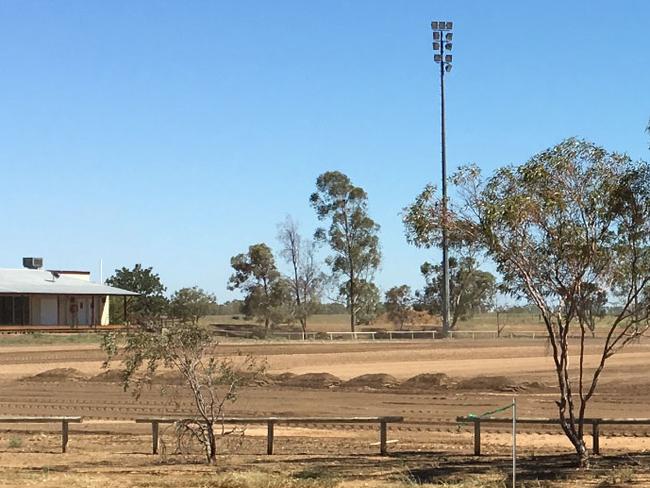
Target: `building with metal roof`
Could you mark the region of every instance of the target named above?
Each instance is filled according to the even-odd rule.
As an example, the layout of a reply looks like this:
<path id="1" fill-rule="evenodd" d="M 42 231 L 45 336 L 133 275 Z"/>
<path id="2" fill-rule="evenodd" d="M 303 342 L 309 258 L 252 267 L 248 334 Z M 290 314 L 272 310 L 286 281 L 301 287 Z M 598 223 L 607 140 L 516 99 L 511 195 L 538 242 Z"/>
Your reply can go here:
<path id="1" fill-rule="evenodd" d="M 23 269 L 0 269 L 0 326 L 93 326 L 109 324 L 109 308 L 110 304 L 108 296 L 138 296 L 134 292 L 96 283 L 90 281 L 90 273 L 85 271 L 46 270 L 40 268 L 42 260 L 34 262 L 34 258 L 26 258 L 23 262 L 27 267 Z"/>

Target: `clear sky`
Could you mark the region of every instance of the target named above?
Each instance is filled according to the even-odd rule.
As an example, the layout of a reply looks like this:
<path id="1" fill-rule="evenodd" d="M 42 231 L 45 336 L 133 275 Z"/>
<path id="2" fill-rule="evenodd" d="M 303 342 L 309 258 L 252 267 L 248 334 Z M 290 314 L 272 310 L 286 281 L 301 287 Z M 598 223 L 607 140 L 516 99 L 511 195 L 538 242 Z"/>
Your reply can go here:
<path id="1" fill-rule="evenodd" d="M 438 259 L 436 252 L 413 249 L 405 242 L 400 212 L 428 181 L 439 181 L 439 113 L 436 68 L 432 60 L 430 20 L 454 20 L 454 68 L 447 81 L 449 167 L 473 161 L 488 171 L 502 164 L 522 162 L 536 152 L 570 136 L 586 137 L 610 149 L 647 159 L 650 136 L 643 132 L 650 116 L 650 3 L 644 0 L 608 1 L 381 1 L 377 0 L 281 1 L 43 1 L 7 0 L 0 2 L 0 181 L 4 219 L 0 239 L 0 267 L 19 267 L 21 256 L 43 256 L 50 267 L 90 269 L 97 275 L 102 257 L 106 275 L 119 266 L 140 262 L 157 270 L 170 290 L 195 284 L 215 293 L 220 301 L 235 296 L 226 291 L 230 257 L 253 243 L 266 242 L 277 248 L 276 225 L 291 213 L 309 235 L 318 224 L 307 201 L 319 173 L 339 169 L 368 191 L 370 212 L 380 225 L 383 262 L 377 281 L 383 290 L 402 282 L 420 287 L 419 264 L 426 259 Z"/>

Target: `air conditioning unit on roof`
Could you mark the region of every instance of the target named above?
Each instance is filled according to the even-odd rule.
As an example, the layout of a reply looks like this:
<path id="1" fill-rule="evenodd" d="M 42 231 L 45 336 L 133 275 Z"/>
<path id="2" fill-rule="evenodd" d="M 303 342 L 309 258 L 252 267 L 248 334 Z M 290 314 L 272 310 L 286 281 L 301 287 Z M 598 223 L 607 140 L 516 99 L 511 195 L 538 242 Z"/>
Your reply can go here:
<path id="1" fill-rule="evenodd" d="M 43 258 L 41 257 L 24 257 L 23 260 L 23 266 L 28 269 L 41 269 L 43 266 Z"/>

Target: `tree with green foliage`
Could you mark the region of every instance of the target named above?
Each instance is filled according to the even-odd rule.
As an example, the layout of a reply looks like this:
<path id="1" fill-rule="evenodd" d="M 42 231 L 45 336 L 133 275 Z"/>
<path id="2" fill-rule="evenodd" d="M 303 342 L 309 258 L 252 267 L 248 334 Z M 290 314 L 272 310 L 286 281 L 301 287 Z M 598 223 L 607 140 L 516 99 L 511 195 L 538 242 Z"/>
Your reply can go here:
<path id="1" fill-rule="evenodd" d="M 217 304 L 215 308 L 215 315 L 236 315 L 240 313 L 244 305 L 243 300 L 239 299 L 229 300 L 221 304 Z"/>
<path id="2" fill-rule="evenodd" d="M 412 321 L 413 317 L 413 298 L 411 289 L 407 284 L 390 288 L 385 294 L 385 306 L 388 319 L 401 330 L 403 329 L 404 325 Z"/>
<path id="3" fill-rule="evenodd" d="M 527 299 L 537 307 L 547 331 L 559 389 L 557 404 L 561 427 L 576 451 L 580 466 L 589 466 L 589 454 L 584 438 L 584 422 L 587 405 L 594 395 L 608 359 L 645 332 L 650 325 L 650 164 L 643 162 L 635 162 L 625 155 L 611 152 L 586 141 L 569 139 L 534 156 L 525 164 L 500 168 L 485 180 L 476 166 L 462 168 L 453 178 L 460 200 L 452 205 L 444 223 L 460 242 L 477 246 L 495 263 L 503 281 L 502 287 L 514 297 Z M 604 320 L 601 352 L 593 369 L 585 367 L 585 337 L 589 332 L 586 317 L 602 289 L 616 302 L 618 313 Z M 438 220 L 421 213 L 422 221 L 412 221 L 412 240 L 425 243 L 438 240 L 441 230 Z M 577 357 L 576 367 L 571 367 L 570 356 Z M 433 203 L 429 197 L 424 197 L 428 205 Z"/>
<path id="4" fill-rule="evenodd" d="M 123 386 L 125 391 L 130 389 L 138 399 L 144 387 L 151 385 L 157 371 L 162 368 L 169 369 L 180 375 L 183 391 L 171 391 L 170 387 L 163 388 L 162 392 L 176 396 L 191 394 L 193 414 L 174 422 L 174 431 L 177 446 L 189 448 L 197 441 L 204 451 L 208 463 L 216 465 L 217 443 L 220 438 L 237 433 L 236 429 L 226 430 L 223 421 L 227 407 L 236 401 L 238 388 L 242 385 L 254 381 L 265 372 L 265 364 L 251 357 L 219 356 L 218 344 L 205 327 L 200 326 L 193 320 L 175 323 L 158 331 L 148 331 L 144 329 L 131 330 L 125 333 L 108 333 L 103 336 L 102 348 L 108 355 L 103 367 L 108 368 L 116 358 L 120 359 L 123 370 Z"/>
<path id="5" fill-rule="evenodd" d="M 195 286 L 183 288 L 175 292 L 170 299 L 169 306 L 170 316 L 181 321 L 190 322 L 197 325 L 201 318 L 214 312 L 216 308 L 216 297 L 212 294 L 206 292 L 200 288 Z"/>
<path id="6" fill-rule="evenodd" d="M 240 289 L 245 294 L 243 311 L 247 316 L 254 317 L 263 322 L 267 331 L 273 325 L 285 319 L 287 314 L 286 307 L 288 299 L 289 287 L 277 269 L 272 251 L 265 243 L 251 245 L 247 253 L 239 254 L 231 258 L 231 265 L 234 271 L 229 280 L 228 290 Z"/>
<path id="7" fill-rule="evenodd" d="M 496 293 L 496 278 L 490 273 L 479 269 L 474 258 L 467 256 L 458 258 L 451 256 L 449 260 L 450 330 L 454 330 L 459 320 L 468 320 L 477 313 L 488 311 L 494 304 L 494 297 Z M 442 315 L 442 300 L 443 280 L 442 265 L 425 262 L 420 269 L 426 281 L 426 286 L 417 296 L 421 308 L 426 310 L 433 315 Z"/>
<path id="8" fill-rule="evenodd" d="M 375 320 L 383 311 L 383 306 L 381 299 L 379 288 L 372 282 L 361 280 L 357 283 L 356 320 L 358 325 L 371 325 Z"/>
<path id="9" fill-rule="evenodd" d="M 112 286 L 138 293 L 138 297 L 131 297 L 127 298 L 126 317 L 124 315 L 124 309 L 119 302 L 111 301 L 110 315 L 112 323 L 119 323 L 132 322 L 142 324 L 150 324 L 159 320 L 161 316 L 165 314 L 168 302 L 164 294 L 166 290 L 158 274 L 153 272 L 153 267 L 144 268 L 141 264 L 137 264 L 131 269 L 124 267 L 115 270 L 115 274 L 106 280 L 106 284 Z"/>
<path id="10" fill-rule="evenodd" d="M 286 279 L 290 286 L 293 299 L 293 305 L 291 314 L 300 324 L 304 335 L 307 330 L 307 319 L 317 310 L 325 282 L 325 278 L 319 267 L 316 256 L 316 246 L 314 242 L 303 239 L 299 231 L 297 223 L 289 216 L 278 228 L 278 239 L 282 245 L 281 255 L 291 267 L 291 273 Z"/>
<path id="11" fill-rule="evenodd" d="M 334 278 L 339 281 L 338 292 L 339 296 L 345 299 L 350 315 L 350 328 L 354 332 L 361 306 L 360 299 L 363 292 L 369 296 L 370 285 L 381 260 L 378 235 L 379 225 L 368 215 L 367 194 L 361 187 L 354 186 L 347 176 L 337 170 L 320 174 L 316 182 L 317 191 L 311 195 L 310 202 L 320 221 L 329 220 L 329 229 L 319 228 L 315 233 L 316 240 L 328 242 L 333 252 L 326 260 L 332 271 Z M 367 311 L 367 302 L 363 306 Z"/>

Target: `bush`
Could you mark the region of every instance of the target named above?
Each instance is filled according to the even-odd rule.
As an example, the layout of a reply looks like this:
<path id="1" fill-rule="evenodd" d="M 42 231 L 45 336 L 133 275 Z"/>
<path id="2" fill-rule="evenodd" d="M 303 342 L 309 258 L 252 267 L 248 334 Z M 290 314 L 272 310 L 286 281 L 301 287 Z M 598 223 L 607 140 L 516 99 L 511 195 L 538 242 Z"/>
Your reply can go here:
<path id="1" fill-rule="evenodd" d="M 22 447 L 23 443 L 22 439 L 19 437 L 13 436 L 9 439 L 8 446 L 9 448 L 14 449 Z"/>

